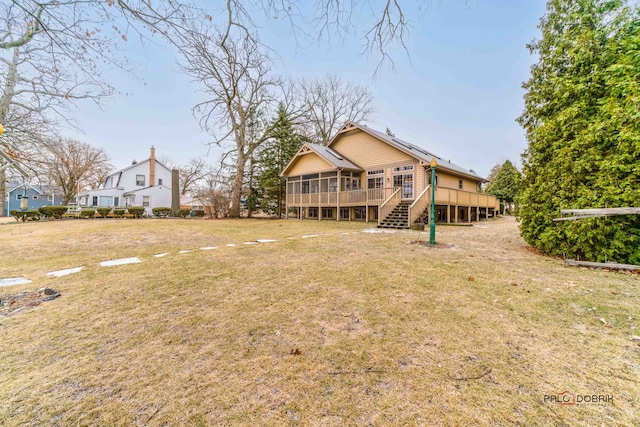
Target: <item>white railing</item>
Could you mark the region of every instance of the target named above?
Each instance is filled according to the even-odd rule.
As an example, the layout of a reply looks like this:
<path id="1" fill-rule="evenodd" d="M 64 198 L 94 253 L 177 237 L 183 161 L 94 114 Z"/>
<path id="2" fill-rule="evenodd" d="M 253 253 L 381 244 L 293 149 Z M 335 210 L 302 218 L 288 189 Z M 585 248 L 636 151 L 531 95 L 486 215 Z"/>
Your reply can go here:
<path id="1" fill-rule="evenodd" d="M 427 185 L 427 186 L 420 194 L 410 206 L 408 210 L 408 214 L 409 226 L 415 223 L 428 206 L 431 200 L 430 195 L 431 185 Z"/>
<path id="2" fill-rule="evenodd" d="M 379 207 L 378 218 L 378 225 L 380 225 L 383 220 L 392 212 L 395 207 L 399 205 L 402 199 L 402 192 L 401 194 L 402 187 L 398 187 Z"/>

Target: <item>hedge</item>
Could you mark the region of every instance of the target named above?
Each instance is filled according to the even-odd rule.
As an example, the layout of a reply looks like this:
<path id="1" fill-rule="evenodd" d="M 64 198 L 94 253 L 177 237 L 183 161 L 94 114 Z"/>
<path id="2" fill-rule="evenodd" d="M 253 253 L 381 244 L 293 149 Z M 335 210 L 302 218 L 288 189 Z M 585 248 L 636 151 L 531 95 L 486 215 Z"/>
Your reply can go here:
<path id="1" fill-rule="evenodd" d="M 104 218 L 106 218 L 109 213 L 111 212 L 111 208 L 109 207 L 98 207 L 96 210 L 99 215 Z"/>
<path id="2" fill-rule="evenodd" d="M 191 211 L 190 209 L 186 208 L 181 208 L 183 209 L 179 209 L 178 213 L 181 218 L 185 218 L 190 215 Z"/>
<path id="3" fill-rule="evenodd" d="M 126 212 L 126 209 L 114 209 L 114 216 L 117 218 L 122 218 Z"/>
<path id="4" fill-rule="evenodd" d="M 204 217 L 205 215 L 205 211 L 203 210 L 194 210 L 193 213 L 195 217 Z"/>
<path id="5" fill-rule="evenodd" d="M 152 209 L 152 211 L 155 216 L 162 217 L 168 217 L 171 213 L 171 208 L 167 207 L 156 207 Z"/>
<path id="6" fill-rule="evenodd" d="M 140 218 L 144 215 L 145 209 L 144 207 L 140 206 L 129 206 L 128 208 L 128 212 L 135 218 Z"/>
<path id="7" fill-rule="evenodd" d="M 84 209 L 86 210 L 82 210 L 80 216 L 84 218 L 94 218 L 95 216 L 96 211 L 93 209 Z"/>
<path id="8" fill-rule="evenodd" d="M 37 210 L 45 217 L 50 218 L 61 219 L 63 215 L 67 212 L 68 208 L 67 206 L 42 206 Z"/>
<path id="9" fill-rule="evenodd" d="M 42 214 L 37 210 L 20 211 L 18 210 L 11 210 L 9 215 L 13 216 L 17 221 L 23 220 L 22 221 L 38 220 L 41 218 Z"/>

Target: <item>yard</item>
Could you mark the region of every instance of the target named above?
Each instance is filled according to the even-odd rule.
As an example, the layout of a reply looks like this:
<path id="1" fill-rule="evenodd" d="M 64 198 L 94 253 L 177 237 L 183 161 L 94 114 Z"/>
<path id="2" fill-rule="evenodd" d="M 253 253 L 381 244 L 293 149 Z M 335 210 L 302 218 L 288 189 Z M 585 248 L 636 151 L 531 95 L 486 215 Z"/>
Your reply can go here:
<path id="1" fill-rule="evenodd" d="M 0 288 L 1 296 L 52 286 L 63 296 L 9 316 L 0 316 L 0 425 L 192 426 L 239 425 L 509 426 L 513 425 L 636 426 L 640 418 L 640 336 L 638 303 L 640 275 L 564 267 L 562 261 L 535 254 L 519 238 L 515 221 L 505 218 L 468 227 L 438 227 L 438 242 L 445 244 L 436 249 L 408 243 L 429 236 L 417 232 L 367 233 L 372 224 L 306 221 L 230 220 L 74 220 L 0 225 L 0 278 L 27 277 L 33 283 Z M 137 256 L 142 263 L 101 268 L 100 261 Z M 57 278 L 46 276 L 46 272 L 83 266 L 82 272 Z M 556 403 L 565 398 L 574 398 L 575 406 Z"/>

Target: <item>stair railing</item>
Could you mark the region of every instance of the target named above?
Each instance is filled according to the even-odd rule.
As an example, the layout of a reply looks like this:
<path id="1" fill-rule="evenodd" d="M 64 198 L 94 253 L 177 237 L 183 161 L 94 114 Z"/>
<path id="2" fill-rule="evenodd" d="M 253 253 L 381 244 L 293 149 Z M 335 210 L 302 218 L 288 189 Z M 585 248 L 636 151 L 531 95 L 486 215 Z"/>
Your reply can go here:
<path id="1" fill-rule="evenodd" d="M 421 215 L 429 205 L 430 201 L 430 191 L 431 185 L 427 185 L 426 187 L 409 207 L 408 212 L 409 228 L 418 220 Z"/>
<path id="2" fill-rule="evenodd" d="M 400 204 L 401 200 L 401 187 L 397 187 L 393 193 L 379 206 L 378 217 L 378 225 L 380 225 L 384 219 L 386 219 L 388 215 L 392 212 L 394 208 Z"/>

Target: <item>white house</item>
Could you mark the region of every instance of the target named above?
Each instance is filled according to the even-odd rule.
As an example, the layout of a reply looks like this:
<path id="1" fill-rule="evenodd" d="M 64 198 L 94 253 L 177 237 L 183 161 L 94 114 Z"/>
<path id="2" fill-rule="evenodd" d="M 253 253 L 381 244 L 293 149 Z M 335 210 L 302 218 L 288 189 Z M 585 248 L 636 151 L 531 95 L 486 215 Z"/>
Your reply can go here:
<path id="1" fill-rule="evenodd" d="M 144 206 L 147 214 L 151 215 L 153 207 L 171 207 L 171 170 L 155 159 L 155 149 L 152 145 L 150 152 L 150 158 L 140 162 L 133 162 L 130 166 L 111 173 L 100 188 L 88 191 L 82 195 L 85 205 L 93 207 L 106 207 L 125 208 L 129 206 Z"/>

